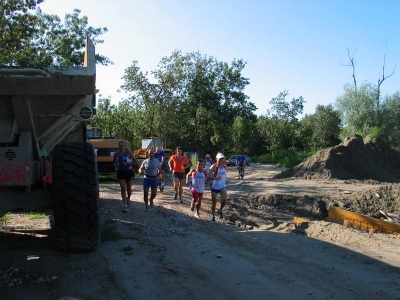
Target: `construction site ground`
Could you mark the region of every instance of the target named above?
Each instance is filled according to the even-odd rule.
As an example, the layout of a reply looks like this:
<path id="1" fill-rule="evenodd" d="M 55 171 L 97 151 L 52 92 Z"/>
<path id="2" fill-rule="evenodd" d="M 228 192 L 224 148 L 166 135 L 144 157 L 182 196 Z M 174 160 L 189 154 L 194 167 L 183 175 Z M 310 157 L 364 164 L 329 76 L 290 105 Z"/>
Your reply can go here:
<path id="1" fill-rule="evenodd" d="M 355 211 L 365 209 L 368 204 L 372 212 L 386 203 L 381 199 L 393 196 L 399 185 L 372 181 L 365 182 L 348 180 L 287 178 L 272 179 L 286 169 L 267 164 L 253 164 L 247 168 L 244 180 L 238 180 L 235 167 L 228 168 L 228 201 L 224 211 L 224 218 L 210 222 L 210 191 L 206 191 L 200 213 L 200 219 L 194 218 L 190 208 L 191 197 L 188 188 L 184 187 L 183 204 L 173 199 L 172 177 L 168 172 L 165 191 L 157 195 L 154 208 L 147 213 L 143 202 L 142 181 L 140 177 L 135 179 L 130 213 L 123 213 L 119 185 L 115 180 L 103 179 L 101 183 L 100 201 L 102 228 L 115 228 L 120 236 L 116 241 L 102 241 L 97 252 L 82 254 L 66 254 L 56 250 L 49 220 L 31 220 L 13 213 L 10 221 L 0 224 L 0 279 L 0 294 L 3 299 L 242 299 L 400 299 L 400 236 L 367 232 L 326 221 L 326 208 L 331 205 Z M 295 216 L 311 220 L 298 226 L 292 221 Z M 49 217 L 53 211 L 47 210 Z"/>

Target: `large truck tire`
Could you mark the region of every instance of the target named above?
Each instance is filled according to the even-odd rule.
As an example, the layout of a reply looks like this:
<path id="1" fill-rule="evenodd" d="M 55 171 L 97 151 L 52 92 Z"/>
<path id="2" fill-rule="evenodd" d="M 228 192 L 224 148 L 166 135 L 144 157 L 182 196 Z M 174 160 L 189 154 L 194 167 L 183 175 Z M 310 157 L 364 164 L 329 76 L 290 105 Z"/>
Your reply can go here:
<path id="1" fill-rule="evenodd" d="M 52 157 L 52 186 L 54 206 L 54 225 L 56 236 L 58 246 L 63 250 L 69 252 L 87 252 L 96 250 L 100 241 L 100 224 L 98 204 L 99 198 L 99 188 L 97 166 L 93 146 L 89 143 L 65 143 L 57 145 L 54 149 Z"/>

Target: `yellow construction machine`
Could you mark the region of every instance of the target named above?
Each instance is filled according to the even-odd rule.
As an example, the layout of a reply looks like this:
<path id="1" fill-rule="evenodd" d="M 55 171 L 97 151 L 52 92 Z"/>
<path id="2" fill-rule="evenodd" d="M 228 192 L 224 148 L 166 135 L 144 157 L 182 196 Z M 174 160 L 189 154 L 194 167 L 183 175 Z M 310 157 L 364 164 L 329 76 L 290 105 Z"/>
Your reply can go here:
<path id="1" fill-rule="evenodd" d="M 153 149 L 155 152 L 157 147 L 160 147 L 166 154 L 166 160 L 168 161 L 172 154 L 173 153 L 171 149 L 165 149 L 164 147 L 164 143 L 161 138 L 157 137 L 147 137 L 142 139 L 142 141 L 141 148 L 134 151 L 135 156 L 137 165 L 134 167 L 138 168 L 147 157 L 147 153 L 149 149 Z"/>
<path id="2" fill-rule="evenodd" d="M 87 127 L 87 142 L 92 144 L 96 154 L 98 170 L 99 173 L 108 173 L 116 171 L 113 164 L 114 153 L 119 150 L 118 144 L 121 139 L 117 134 L 113 134 L 109 136 L 104 136 L 102 129 L 94 127 Z M 130 143 L 126 140 L 127 149 L 130 149 Z"/>

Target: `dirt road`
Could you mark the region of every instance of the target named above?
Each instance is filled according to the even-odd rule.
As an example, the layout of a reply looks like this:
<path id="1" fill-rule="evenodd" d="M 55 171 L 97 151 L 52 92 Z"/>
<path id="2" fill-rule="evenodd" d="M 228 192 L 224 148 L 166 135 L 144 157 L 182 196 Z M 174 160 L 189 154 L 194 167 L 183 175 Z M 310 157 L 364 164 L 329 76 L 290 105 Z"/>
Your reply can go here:
<path id="1" fill-rule="evenodd" d="M 215 223 L 209 222 L 210 198 L 208 192 L 202 204 L 200 219 L 193 218 L 189 207 L 190 203 L 189 191 L 185 189 L 184 204 L 179 204 L 173 197 L 171 178 L 167 178 L 166 190 L 155 199 L 156 207 L 145 213 L 142 197 L 141 179 L 135 179 L 135 190 L 130 212 L 126 214 L 122 213 L 122 204 L 117 183 L 103 184 L 101 188 L 101 209 L 102 221 L 122 235 L 117 241 L 102 242 L 98 251 L 94 253 L 76 255 L 57 252 L 54 248 L 49 227 L 15 228 L 2 226 L 0 249 L 2 254 L 0 261 L 1 279 L 0 294 L 2 299 L 400 299 L 400 236 L 377 234 L 372 235 L 318 219 L 318 209 L 307 205 L 309 199 L 320 198 L 346 202 L 346 197 L 339 191 L 358 192 L 379 187 L 374 185 L 329 181 L 308 181 L 292 180 L 268 181 L 273 175 L 282 170 L 269 165 L 252 164 L 247 170 L 244 181 L 236 180 L 234 170 L 229 171 L 230 180 L 228 188 L 229 198 L 224 218 Z M 299 203 L 305 215 L 316 219 L 305 227 L 296 228 L 292 217 L 299 214 Z M 292 206 L 295 198 L 298 207 Z"/>

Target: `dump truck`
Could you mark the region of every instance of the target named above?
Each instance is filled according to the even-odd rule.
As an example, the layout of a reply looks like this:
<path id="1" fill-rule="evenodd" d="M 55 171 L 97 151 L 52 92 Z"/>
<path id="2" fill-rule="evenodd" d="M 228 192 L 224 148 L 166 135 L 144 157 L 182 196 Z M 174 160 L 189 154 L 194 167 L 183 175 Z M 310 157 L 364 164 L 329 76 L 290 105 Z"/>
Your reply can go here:
<path id="1" fill-rule="evenodd" d="M 12 211 L 14 203 L 20 209 L 28 205 L 43 190 L 53 206 L 55 236 L 59 247 L 68 252 L 84 252 L 96 250 L 100 239 L 98 199 L 99 195 L 98 173 L 93 145 L 86 142 L 86 124 L 90 122 L 94 112 L 96 87 L 95 49 L 93 43 L 87 38 L 83 67 L 44 67 L 38 68 L 0 67 L 0 194 L 0 206 L 5 205 Z M 24 197 L 14 199 L 18 189 L 24 190 Z"/>

